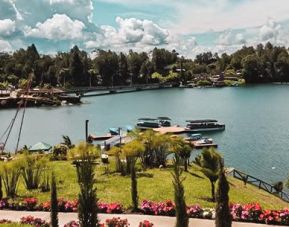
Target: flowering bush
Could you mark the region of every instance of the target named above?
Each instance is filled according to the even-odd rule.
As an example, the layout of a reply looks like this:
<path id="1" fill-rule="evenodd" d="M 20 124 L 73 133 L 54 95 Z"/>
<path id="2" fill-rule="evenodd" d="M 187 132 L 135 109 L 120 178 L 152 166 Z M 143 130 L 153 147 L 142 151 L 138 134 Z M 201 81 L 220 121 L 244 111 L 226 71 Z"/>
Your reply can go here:
<path id="1" fill-rule="evenodd" d="M 119 218 L 106 219 L 106 220 L 105 224 L 100 224 L 101 227 L 128 227 L 129 225 L 128 221 L 126 220 L 128 219 L 121 219 L 118 217 Z"/>
<path id="2" fill-rule="evenodd" d="M 139 227 L 153 227 L 153 223 L 149 222 L 151 221 L 145 220 L 144 221 L 139 223 Z"/>
<path id="3" fill-rule="evenodd" d="M 49 227 L 49 224 L 45 221 L 39 218 L 36 218 L 32 216 L 28 216 L 26 217 L 22 217 L 20 223 L 23 224 L 27 224 L 37 227 Z"/>
<path id="4" fill-rule="evenodd" d="M 280 225 L 289 225 L 289 209 L 277 210 L 263 210 L 257 202 L 253 204 L 248 204 L 244 205 L 238 204 L 232 204 L 230 207 L 232 217 L 234 221 L 250 222 L 271 224 Z M 22 201 L 14 202 L 16 201 L 11 202 L 7 199 L 0 200 L 0 209 L 25 210 L 50 211 L 50 202 L 44 202 L 38 205 L 36 198 L 27 198 Z M 155 202 L 144 200 L 141 205 L 142 212 L 145 214 L 152 215 L 175 216 L 175 204 L 170 200 L 163 202 Z M 190 218 L 198 218 L 215 219 L 215 210 L 203 208 L 197 205 L 187 207 L 187 212 Z M 119 214 L 124 212 L 122 205 L 118 203 L 108 203 L 98 202 L 98 213 L 106 213 Z M 58 202 L 59 212 L 77 212 L 78 200 L 69 200 L 59 199 Z M 66 225 L 66 227 L 78 227 L 78 222 L 71 222 Z M 148 222 L 141 222 L 140 225 L 147 226 Z M 108 226 L 108 223 L 100 225 L 103 226 Z M 31 218 L 26 217 L 29 221 Z"/>
<path id="5" fill-rule="evenodd" d="M 38 200 L 35 198 L 25 198 L 24 201 L 23 206 L 26 206 L 26 209 L 30 211 L 35 210 Z"/>
<path id="6" fill-rule="evenodd" d="M 75 221 L 72 221 L 64 225 L 64 227 L 79 227 L 79 225 L 80 227 L 79 222 Z"/>
<path id="7" fill-rule="evenodd" d="M 100 202 L 96 205 L 98 205 L 98 212 L 102 213 L 106 213 L 119 214 L 124 212 L 123 209 L 122 205 L 118 203 L 110 203 L 112 204 L 102 203 Z"/>
<path id="8" fill-rule="evenodd" d="M 175 204 L 171 201 L 169 200 L 165 202 L 161 202 L 157 203 L 150 201 L 144 200 L 141 205 L 141 209 L 142 209 L 144 214 L 155 215 L 175 216 Z"/>
<path id="9" fill-rule="evenodd" d="M 202 218 L 203 216 L 203 214 L 204 210 L 198 205 L 194 205 L 196 206 L 191 206 L 187 208 L 187 212 L 189 216 L 189 217 L 194 218 Z"/>

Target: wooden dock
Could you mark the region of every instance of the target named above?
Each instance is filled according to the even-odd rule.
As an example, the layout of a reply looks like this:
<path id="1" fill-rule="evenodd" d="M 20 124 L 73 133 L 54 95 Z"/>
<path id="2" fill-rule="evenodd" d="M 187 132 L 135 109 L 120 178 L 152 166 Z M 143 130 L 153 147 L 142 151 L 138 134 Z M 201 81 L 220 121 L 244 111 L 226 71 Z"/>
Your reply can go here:
<path id="1" fill-rule="evenodd" d="M 96 141 L 100 141 L 107 140 L 113 137 L 112 136 L 111 134 L 101 135 L 103 136 L 98 136 L 91 134 L 90 133 L 89 137 L 91 140 Z"/>
<path id="2" fill-rule="evenodd" d="M 184 127 L 176 126 L 170 126 L 172 127 L 167 127 L 153 128 L 153 131 L 157 132 L 161 134 L 169 134 L 167 133 L 174 134 L 181 134 L 185 132 L 185 128 Z"/>

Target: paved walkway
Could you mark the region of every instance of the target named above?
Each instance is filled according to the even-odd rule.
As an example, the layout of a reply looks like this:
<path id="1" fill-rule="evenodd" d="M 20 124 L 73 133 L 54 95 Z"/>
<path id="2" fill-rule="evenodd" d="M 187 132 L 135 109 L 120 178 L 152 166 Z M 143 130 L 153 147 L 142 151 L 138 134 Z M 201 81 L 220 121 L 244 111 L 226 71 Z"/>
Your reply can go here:
<path id="1" fill-rule="evenodd" d="M 130 227 L 138 227 L 139 222 L 146 220 L 153 222 L 155 227 L 174 227 L 175 219 L 174 217 L 156 216 L 145 215 L 113 214 L 99 214 L 99 219 L 104 223 L 107 218 L 118 217 L 123 219 L 127 219 L 130 224 Z M 49 222 L 50 218 L 50 212 L 36 212 L 18 211 L 14 211 L 0 210 L 0 219 L 7 219 L 13 221 L 19 221 L 22 217 L 30 215 L 43 219 Z M 190 219 L 190 227 L 215 227 L 213 220 L 194 219 Z M 59 213 L 59 221 L 60 227 L 72 220 L 77 220 L 77 213 Z M 257 224 L 247 223 L 239 223 L 235 222 L 232 227 L 275 227 L 272 225 Z"/>

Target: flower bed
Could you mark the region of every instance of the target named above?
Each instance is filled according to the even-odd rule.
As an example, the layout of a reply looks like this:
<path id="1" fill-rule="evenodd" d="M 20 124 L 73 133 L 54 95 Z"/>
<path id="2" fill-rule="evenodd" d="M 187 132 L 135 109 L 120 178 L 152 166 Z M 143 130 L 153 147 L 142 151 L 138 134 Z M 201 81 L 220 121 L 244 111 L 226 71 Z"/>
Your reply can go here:
<path id="1" fill-rule="evenodd" d="M 128 219 L 115 218 L 115 217 L 110 219 L 106 219 L 105 223 L 100 223 L 99 222 L 98 227 L 129 227 L 130 225 L 127 220 Z M 139 227 L 151 227 L 155 226 L 149 221 L 145 220 L 139 223 Z M 72 221 L 64 225 L 64 227 L 80 227 L 79 222 L 75 221 Z"/>
<path id="2" fill-rule="evenodd" d="M 231 212 L 232 217 L 234 221 L 262 223 L 280 225 L 289 225 L 289 209 L 286 208 L 282 210 L 267 210 L 263 209 L 259 204 L 255 203 L 256 204 L 249 204 L 245 205 L 237 204 L 233 204 L 230 206 Z M 10 202 L 9 200 L 5 199 L 0 200 L 0 209 L 24 210 L 35 211 L 50 211 L 50 202 L 46 202 L 38 204 L 37 199 L 33 198 L 27 198 L 22 201 L 18 202 Z M 152 215 L 175 216 L 175 204 L 170 200 L 163 202 L 156 202 L 145 200 L 141 204 L 141 209 L 143 214 Z M 198 218 L 215 219 L 215 210 L 213 209 L 203 208 L 198 205 L 187 206 L 187 212 L 190 218 Z M 98 202 L 98 212 L 103 213 L 120 214 L 125 212 L 122 205 L 118 203 L 108 203 Z M 70 200 L 59 199 L 58 202 L 59 212 L 77 212 L 78 202 L 77 200 Z"/>
<path id="3" fill-rule="evenodd" d="M 22 201 L 15 202 L 15 201 L 11 202 L 10 203 L 8 199 L 4 199 L 0 200 L 0 210 L 3 209 L 17 210 L 38 211 L 50 211 L 51 206 L 50 202 L 44 202 L 39 204 L 37 203 L 37 199 L 33 198 L 27 198 Z M 121 204 L 117 203 L 107 203 L 99 202 L 98 205 L 98 212 L 100 213 L 104 213 L 119 214 L 124 212 L 124 210 Z M 59 199 L 58 202 L 58 206 L 59 212 L 77 212 L 78 202 L 77 200 L 69 200 Z"/>

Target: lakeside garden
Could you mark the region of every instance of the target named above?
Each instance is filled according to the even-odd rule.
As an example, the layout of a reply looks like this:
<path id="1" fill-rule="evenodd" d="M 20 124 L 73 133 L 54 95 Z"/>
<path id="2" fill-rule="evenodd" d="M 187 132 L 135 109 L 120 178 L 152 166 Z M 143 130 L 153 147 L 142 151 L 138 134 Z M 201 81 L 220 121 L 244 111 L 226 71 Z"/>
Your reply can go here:
<path id="1" fill-rule="evenodd" d="M 24 150 L 13 157 L 11 161 L 1 163 L 1 192 L 0 209 L 50 211 L 54 210 L 64 212 L 95 213 L 139 213 L 155 215 L 177 216 L 177 220 L 185 220 L 189 218 L 215 218 L 218 214 L 218 204 L 224 203 L 229 209 L 229 217 L 236 221 L 247 221 L 274 224 L 289 224 L 289 211 L 284 208 L 289 205 L 276 197 L 249 185 L 225 175 L 222 165 L 222 155 L 214 149 L 205 150 L 199 153 L 194 162 L 188 162 L 192 152 L 196 152 L 180 138 L 167 135 L 154 134 L 151 130 L 143 133 L 135 133 L 131 135 L 132 141 L 119 147 L 114 147 L 107 152 L 108 157 L 101 155 L 99 147 L 84 142 L 74 146 L 68 137 L 64 137 L 64 142 L 54 147 L 51 154 L 33 153 Z M 53 204 L 52 195 L 57 187 L 57 200 Z M 174 155 L 175 159 L 166 159 L 170 155 Z M 91 226 L 82 224 L 80 215 L 80 226 Z M 229 204 L 227 196 L 231 199 Z"/>

